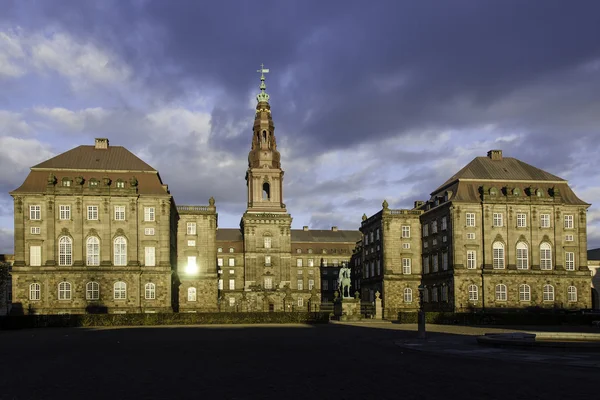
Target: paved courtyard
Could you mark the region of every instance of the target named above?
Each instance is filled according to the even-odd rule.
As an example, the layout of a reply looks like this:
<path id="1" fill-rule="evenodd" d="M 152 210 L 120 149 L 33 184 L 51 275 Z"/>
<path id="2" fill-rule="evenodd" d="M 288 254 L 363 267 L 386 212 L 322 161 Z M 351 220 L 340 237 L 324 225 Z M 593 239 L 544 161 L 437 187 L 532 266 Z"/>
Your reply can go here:
<path id="1" fill-rule="evenodd" d="M 600 369 L 564 365 L 560 359 L 534 363 L 519 359 L 462 357 L 460 353 L 414 351 L 400 344 L 413 341 L 414 333 L 401 326 L 390 324 L 332 324 L 316 326 L 297 325 L 128 328 L 110 329 L 44 329 L 0 332 L 0 399 L 55 398 L 67 399 L 100 398 L 124 399 L 131 398 L 185 398 L 260 399 L 270 398 L 303 399 L 424 399 L 437 398 L 476 399 L 591 398 L 598 394 Z M 429 337 L 436 342 L 446 341 L 446 348 L 469 338 L 465 336 L 439 332 Z"/>

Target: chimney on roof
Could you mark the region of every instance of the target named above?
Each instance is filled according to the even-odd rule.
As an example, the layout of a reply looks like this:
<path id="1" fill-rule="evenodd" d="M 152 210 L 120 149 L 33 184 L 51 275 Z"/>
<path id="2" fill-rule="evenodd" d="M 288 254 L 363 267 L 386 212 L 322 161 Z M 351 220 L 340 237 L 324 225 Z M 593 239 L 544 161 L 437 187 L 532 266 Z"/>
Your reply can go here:
<path id="1" fill-rule="evenodd" d="M 108 149 L 109 144 L 109 140 L 106 138 L 96 138 L 95 141 L 95 149 Z"/>
<path id="2" fill-rule="evenodd" d="M 338 231 L 338 227 L 336 226 L 332 226 L 331 231 L 337 232 Z"/>
<path id="3" fill-rule="evenodd" d="M 307 226 L 303 226 L 303 231 L 308 231 L 309 229 L 309 227 Z"/>
<path id="4" fill-rule="evenodd" d="M 422 201 L 418 200 L 414 202 L 414 209 L 416 209 L 423 206 L 425 203 L 425 201 Z"/>
<path id="5" fill-rule="evenodd" d="M 502 150 L 490 150 L 489 152 L 488 150 L 487 156 L 492 160 L 499 161 L 503 159 L 502 152 Z"/>

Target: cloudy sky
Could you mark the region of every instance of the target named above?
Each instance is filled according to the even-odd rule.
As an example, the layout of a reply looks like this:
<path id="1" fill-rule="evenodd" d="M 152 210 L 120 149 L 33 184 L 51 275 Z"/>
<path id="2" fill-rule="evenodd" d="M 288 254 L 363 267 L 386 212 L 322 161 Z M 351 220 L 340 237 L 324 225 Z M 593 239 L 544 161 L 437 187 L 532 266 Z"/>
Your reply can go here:
<path id="1" fill-rule="evenodd" d="M 567 179 L 581 199 L 593 204 L 588 213 L 589 248 L 600 247 L 600 19 L 600 1 L 399 1 L 298 1 L 72 0 L 0 0 L 0 225 L 0 252 L 12 253 L 13 204 L 8 192 L 21 184 L 32 165 L 81 144 L 92 144 L 95 137 L 108 137 L 113 145 L 124 145 L 161 172 L 178 204 L 207 204 L 209 196 L 216 197 L 220 227 L 236 227 L 245 208 L 245 174 L 261 63 L 271 70 L 267 82 L 285 178 L 284 199 L 294 219 L 293 226 L 357 228 L 362 215 L 377 212 L 384 197 L 394 208 L 411 207 L 414 200 L 427 199 L 430 192 L 473 158 L 494 148 Z"/>

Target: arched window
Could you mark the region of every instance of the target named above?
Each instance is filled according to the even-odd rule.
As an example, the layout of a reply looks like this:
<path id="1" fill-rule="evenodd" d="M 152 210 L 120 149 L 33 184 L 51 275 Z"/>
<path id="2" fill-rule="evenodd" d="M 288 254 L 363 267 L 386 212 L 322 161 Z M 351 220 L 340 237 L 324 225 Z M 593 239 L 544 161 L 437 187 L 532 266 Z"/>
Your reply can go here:
<path id="1" fill-rule="evenodd" d="M 125 238 L 121 236 L 114 238 L 114 266 L 123 266 L 127 265 L 127 242 Z"/>
<path id="2" fill-rule="evenodd" d="M 196 300 L 196 288 L 194 287 L 189 287 L 187 291 L 187 301 L 190 302 L 195 302 Z"/>
<path id="3" fill-rule="evenodd" d="M 494 242 L 493 245 L 493 268 L 496 269 L 504 269 L 505 267 L 505 261 L 504 244 L 501 242 Z"/>
<path id="4" fill-rule="evenodd" d="M 89 300 L 98 300 L 99 298 L 99 284 L 96 282 L 91 281 L 93 282 L 88 282 L 86 285 L 86 299 Z"/>
<path id="5" fill-rule="evenodd" d="M 270 187 L 269 183 L 265 182 L 262 187 L 263 190 L 262 195 L 262 199 L 265 200 L 270 200 Z"/>
<path id="6" fill-rule="evenodd" d="M 529 285 L 525 284 L 521 284 L 520 286 L 519 284 L 519 300 L 522 301 L 530 301 L 531 299 L 531 290 Z"/>
<path id="7" fill-rule="evenodd" d="M 115 283 L 114 284 L 114 291 L 113 289 L 114 295 L 114 299 L 117 300 L 125 300 L 127 296 L 126 282 L 120 281 Z"/>
<path id="8" fill-rule="evenodd" d="M 506 285 L 502 284 L 499 284 L 495 286 L 496 301 L 506 301 L 507 299 L 507 289 Z"/>
<path id="9" fill-rule="evenodd" d="M 469 301 L 477 301 L 478 299 L 478 289 L 477 285 L 469 285 L 468 288 L 469 297 Z"/>
<path id="10" fill-rule="evenodd" d="M 267 138 L 267 132 L 265 131 L 263 131 L 263 142 L 266 142 Z"/>
<path id="11" fill-rule="evenodd" d="M 152 299 L 152 300 L 156 298 L 156 293 L 155 284 L 153 283 L 147 283 L 145 286 L 145 299 L 150 300 L 148 299 Z"/>
<path id="12" fill-rule="evenodd" d="M 58 299 L 61 300 L 71 300 L 71 284 L 68 282 L 60 282 L 58 286 Z"/>
<path id="13" fill-rule="evenodd" d="M 577 288 L 574 286 L 569 286 L 567 291 L 568 295 L 568 301 L 571 302 L 577 302 Z"/>
<path id="14" fill-rule="evenodd" d="M 100 259 L 99 255 L 100 249 L 100 243 L 98 238 L 94 236 L 90 236 L 87 240 L 87 260 L 86 262 L 87 266 L 100 266 Z"/>
<path id="15" fill-rule="evenodd" d="M 407 303 L 411 303 L 413 299 L 413 295 L 412 290 L 411 288 L 405 288 L 404 291 L 404 302 Z"/>
<path id="16" fill-rule="evenodd" d="M 542 243 L 540 246 L 540 268 L 543 270 L 551 270 L 552 268 L 552 252 L 550 244 L 546 243 Z"/>
<path id="17" fill-rule="evenodd" d="M 39 283 L 32 283 L 29 288 L 29 299 L 33 301 L 35 301 L 40 300 L 41 296 L 41 287 Z"/>
<path id="18" fill-rule="evenodd" d="M 516 259 L 517 263 L 516 265 L 517 269 L 525 270 L 528 269 L 528 248 L 527 244 L 523 242 L 518 242 L 516 248 Z"/>
<path id="19" fill-rule="evenodd" d="M 59 238 L 59 266 L 72 266 L 72 239 L 67 236 L 63 236 Z"/>
<path id="20" fill-rule="evenodd" d="M 554 287 L 551 285 L 548 284 L 543 286 L 543 301 L 554 301 Z"/>

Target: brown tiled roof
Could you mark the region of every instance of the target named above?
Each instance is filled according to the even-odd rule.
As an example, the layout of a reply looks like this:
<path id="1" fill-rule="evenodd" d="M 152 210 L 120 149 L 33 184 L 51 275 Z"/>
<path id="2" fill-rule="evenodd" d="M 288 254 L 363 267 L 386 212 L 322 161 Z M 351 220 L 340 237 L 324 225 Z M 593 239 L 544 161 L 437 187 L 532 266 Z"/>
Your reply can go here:
<path id="1" fill-rule="evenodd" d="M 105 149 L 97 149 L 92 145 L 81 145 L 34 166 L 32 169 L 42 168 L 47 169 L 70 169 L 93 170 L 101 170 L 154 171 L 156 170 L 125 148 L 121 146 L 110 146 Z"/>
<path id="2" fill-rule="evenodd" d="M 519 160 L 515 158 L 505 157 L 500 160 L 493 160 L 488 157 L 477 157 L 455 174 L 443 184 L 430 194 L 433 195 L 453 182 L 460 179 L 495 180 L 518 181 L 566 181 L 561 178 Z"/>
<path id="3" fill-rule="evenodd" d="M 243 241 L 242 233 L 240 229 L 236 228 L 217 228 L 216 241 L 225 241 L 232 242 Z"/>
<path id="4" fill-rule="evenodd" d="M 335 231 L 331 230 L 315 230 L 291 229 L 291 242 L 298 242 L 321 243 L 350 243 L 354 245 L 356 241 L 362 238 L 361 232 L 357 230 L 339 230 Z"/>
<path id="5" fill-rule="evenodd" d="M 106 172 L 86 172 L 64 171 L 57 170 L 53 172 L 57 179 L 57 186 L 61 185 L 62 179 L 67 178 L 74 180 L 75 177 L 80 176 L 84 178 L 84 185 L 86 188 L 91 177 L 99 181 L 100 189 L 104 185 L 102 179 L 106 176 L 112 180 L 111 189 L 111 193 L 119 193 L 119 189 L 115 188 L 115 182 L 120 179 L 126 182 L 125 193 L 130 187 L 129 180 L 135 176 L 138 182 L 137 189 L 137 194 L 146 195 L 168 195 L 167 191 L 164 187 L 157 173 L 148 172 L 130 173 Z M 27 177 L 22 185 L 11 193 L 46 193 L 49 171 L 32 170 Z M 72 193 L 81 193 L 81 188 L 77 183 L 73 181 L 70 188 L 65 190 L 72 190 Z"/>

